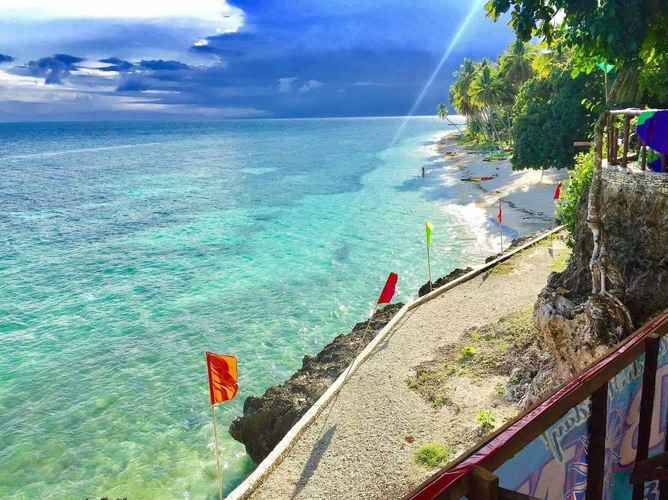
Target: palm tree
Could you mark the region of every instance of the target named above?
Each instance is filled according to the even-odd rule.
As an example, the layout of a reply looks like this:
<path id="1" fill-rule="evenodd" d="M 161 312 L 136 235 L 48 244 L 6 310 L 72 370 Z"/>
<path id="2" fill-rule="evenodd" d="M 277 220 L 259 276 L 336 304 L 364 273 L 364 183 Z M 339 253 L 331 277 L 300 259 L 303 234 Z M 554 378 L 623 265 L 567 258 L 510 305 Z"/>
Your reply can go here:
<path id="1" fill-rule="evenodd" d="M 516 39 L 506 53 L 500 57 L 499 63 L 500 67 L 499 74 L 513 86 L 514 90 L 518 90 L 521 85 L 533 76 L 532 62 L 533 54 L 527 49 L 527 45 L 523 41 Z"/>
<path id="2" fill-rule="evenodd" d="M 492 140 L 497 139 L 496 127 L 494 122 L 495 118 L 494 108 L 501 103 L 504 94 L 501 82 L 498 79 L 491 64 L 488 60 L 483 60 L 477 67 L 476 73 L 470 86 L 470 95 L 472 104 L 480 113 L 489 130 L 489 135 Z"/>
<path id="3" fill-rule="evenodd" d="M 444 120 L 448 118 L 448 110 L 446 105 L 442 103 L 439 103 L 437 107 L 437 115 L 439 119 Z"/>
<path id="4" fill-rule="evenodd" d="M 468 118 L 472 117 L 477 112 L 471 102 L 470 90 L 470 86 L 476 74 L 476 68 L 474 63 L 469 59 L 465 59 L 462 65 L 455 75 L 456 77 L 455 83 L 450 87 L 450 101 L 454 106 L 457 111 Z"/>

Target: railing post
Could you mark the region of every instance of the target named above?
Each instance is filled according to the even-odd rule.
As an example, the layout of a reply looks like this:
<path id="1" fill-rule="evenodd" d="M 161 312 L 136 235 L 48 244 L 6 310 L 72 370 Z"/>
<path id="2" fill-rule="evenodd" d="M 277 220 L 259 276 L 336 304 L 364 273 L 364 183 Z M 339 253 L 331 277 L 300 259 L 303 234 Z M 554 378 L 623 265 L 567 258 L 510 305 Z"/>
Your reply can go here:
<path id="1" fill-rule="evenodd" d="M 622 166 L 627 168 L 628 156 L 629 141 L 630 129 L 630 116 L 624 114 L 624 130 L 623 147 Z"/>
<path id="2" fill-rule="evenodd" d="M 496 475 L 481 467 L 475 467 L 472 472 L 471 489 L 470 495 L 466 495 L 472 499 L 487 500 L 498 500 L 499 479 Z"/>
<path id="3" fill-rule="evenodd" d="M 587 500 L 602 500 L 605 474 L 605 461 L 607 418 L 608 396 L 608 383 L 606 383 L 593 393 L 591 397 L 591 413 L 588 422 L 588 432 L 589 436 L 587 478 L 587 489 L 586 496 Z"/>
<path id="4" fill-rule="evenodd" d="M 647 338 L 645 345 L 645 359 L 644 363 L 640 409 L 636 457 L 635 459 L 636 463 L 647 459 L 649 450 L 649 446 L 656 382 L 660 337 L 655 334 Z M 633 484 L 633 500 L 643 500 L 644 496 L 644 480 Z"/>
<path id="5" fill-rule="evenodd" d="M 608 114 L 606 118 L 607 134 L 607 155 L 608 165 L 612 165 L 612 157 L 613 153 L 612 146 L 612 115 Z"/>
<path id="6" fill-rule="evenodd" d="M 647 147 L 643 143 L 641 147 L 642 152 L 641 169 L 642 171 L 646 170 L 647 162 Z"/>

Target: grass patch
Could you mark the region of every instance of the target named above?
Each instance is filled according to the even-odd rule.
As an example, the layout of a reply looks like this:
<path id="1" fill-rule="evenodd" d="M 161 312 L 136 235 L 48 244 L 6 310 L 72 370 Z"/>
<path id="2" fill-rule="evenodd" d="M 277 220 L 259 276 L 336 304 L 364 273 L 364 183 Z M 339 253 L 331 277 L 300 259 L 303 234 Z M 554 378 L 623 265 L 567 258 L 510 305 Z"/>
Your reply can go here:
<path id="1" fill-rule="evenodd" d="M 568 251 L 563 250 L 561 251 L 556 251 L 556 254 L 550 265 L 551 271 L 559 273 L 563 272 L 567 267 L 570 255 Z"/>
<path id="2" fill-rule="evenodd" d="M 488 155 L 485 159 L 487 161 L 493 161 L 506 160 L 511 158 L 510 154 L 503 151 L 495 151 Z"/>
<path id="3" fill-rule="evenodd" d="M 508 275 L 512 273 L 516 268 L 513 259 L 509 259 L 494 266 L 490 271 L 491 274 L 498 275 Z"/>
<path id="4" fill-rule="evenodd" d="M 515 356 L 534 339 L 536 333 L 532 316 L 532 308 L 530 307 L 502 318 L 498 322 L 467 331 L 459 341 L 442 349 L 436 360 L 421 364 L 415 370 L 415 374 L 408 378 L 407 385 L 416 391 L 437 409 L 452 403 L 447 397 L 448 385 L 452 378 L 464 376 L 476 379 L 482 379 L 491 375 L 509 375 L 515 364 Z"/>
<path id="5" fill-rule="evenodd" d="M 480 427 L 483 433 L 489 432 L 495 428 L 497 420 L 495 415 L 492 410 L 481 410 L 476 417 L 476 421 Z"/>
<path id="6" fill-rule="evenodd" d="M 475 355 L 477 351 L 474 346 L 465 346 L 462 350 L 462 360 L 465 361 L 470 361 Z"/>
<path id="7" fill-rule="evenodd" d="M 451 451 L 447 446 L 437 443 L 429 443 L 420 447 L 415 453 L 415 459 L 416 463 L 432 468 L 434 468 L 447 462 L 451 455 Z"/>

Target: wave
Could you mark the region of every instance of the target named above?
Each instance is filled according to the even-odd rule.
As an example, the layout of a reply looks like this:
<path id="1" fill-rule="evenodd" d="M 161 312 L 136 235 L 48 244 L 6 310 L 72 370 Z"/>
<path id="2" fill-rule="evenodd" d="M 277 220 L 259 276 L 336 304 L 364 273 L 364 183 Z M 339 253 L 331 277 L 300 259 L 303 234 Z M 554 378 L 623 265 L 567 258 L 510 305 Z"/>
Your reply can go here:
<path id="1" fill-rule="evenodd" d="M 105 146 L 93 148 L 86 148 L 56 151 L 52 151 L 17 155 L 13 155 L 2 157 L 0 157 L 0 160 L 14 160 L 35 158 L 52 157 L 61 156 L 71 154 L 88 153 L 112 150 L 127 149 L 165 144 L 162 142 L 150 142 L 152 143 L 131 144 L 111 146 Z"/>

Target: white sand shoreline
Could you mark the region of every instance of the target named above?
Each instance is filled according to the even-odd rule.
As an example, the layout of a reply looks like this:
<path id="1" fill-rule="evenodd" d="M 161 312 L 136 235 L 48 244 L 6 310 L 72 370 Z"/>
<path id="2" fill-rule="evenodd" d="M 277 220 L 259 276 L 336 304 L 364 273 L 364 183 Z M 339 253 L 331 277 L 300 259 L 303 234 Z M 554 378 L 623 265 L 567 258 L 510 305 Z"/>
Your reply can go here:
<path id="1" fill-rule="evenodd" d="M 486 155 L 471 148 L 458 143 L 456 138 L 459 134 L 455 129 L 436 136 L 433 147 L 435 161 L 427 167 L 426 176 L 437 176 L 437 183 L 443 191 L 443 207 L 463 228 L 468 228 L 473 247 L 470 253 L 475 260 L 481 261 L 490 255 L 500 252 L 500 233 L 503 232 L 504 248 L 510 245 L 513 239 L 548 229 L 555 225 L 555 210 L 553 195 L 556 185 L 567 177 L 567 170 L 548 169 L 543 172 L 535 170 L 513 171 L 509 160 L 483 161 Z M 478 182 L 466 182 L 461 179 L 494 175 L 494 179 Z M 499 225 L 496 219 L 500 201 L 503 209 L 503 225 Z"/>

